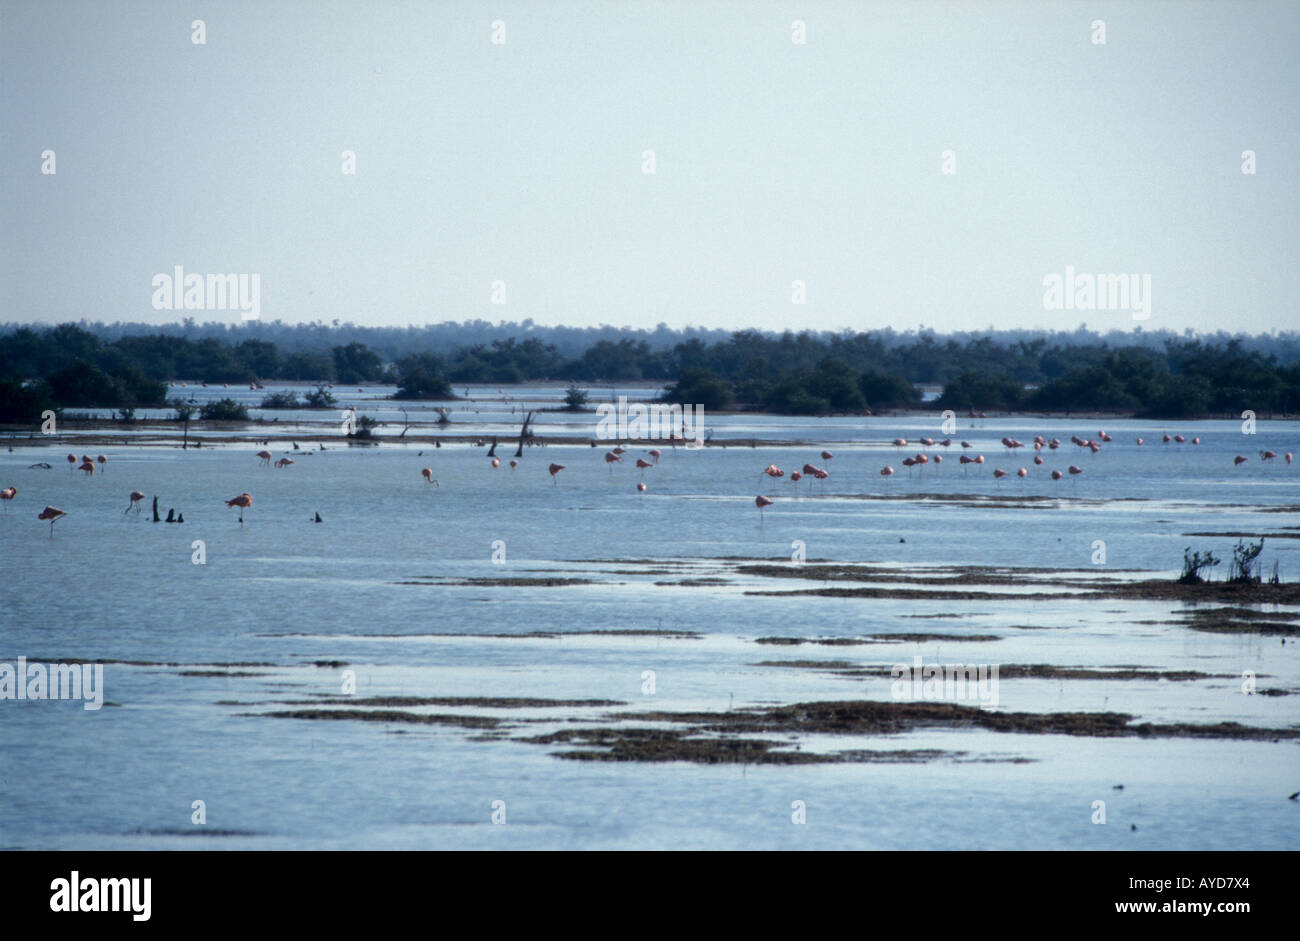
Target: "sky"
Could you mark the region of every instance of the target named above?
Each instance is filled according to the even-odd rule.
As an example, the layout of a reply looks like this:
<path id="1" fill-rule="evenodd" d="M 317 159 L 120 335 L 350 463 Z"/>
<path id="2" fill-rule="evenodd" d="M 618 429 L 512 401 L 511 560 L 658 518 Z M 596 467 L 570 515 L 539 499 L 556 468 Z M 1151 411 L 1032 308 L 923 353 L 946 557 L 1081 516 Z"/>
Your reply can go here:
<path id="1" fill-rule="evenodd" d="M 1300 327 L 1293 280 L 1300 240 L 1300 186 L 1297 181 L 1300 2 L 987 3 L 677 2 L 137 2 L 0 0 L 0 322 L 243 320 L 241 310 L 157 310 L 157 274 L 257 275 L 261 319 L 398 325 L 472 319 L 550 324 L 785 329 L 1128 329 L 1262 332 Z M 1149 317 L 1111 297 L 1108 309 L 1048 309 L 1044 279 L 1068 274 L 1149 276 Z"/>

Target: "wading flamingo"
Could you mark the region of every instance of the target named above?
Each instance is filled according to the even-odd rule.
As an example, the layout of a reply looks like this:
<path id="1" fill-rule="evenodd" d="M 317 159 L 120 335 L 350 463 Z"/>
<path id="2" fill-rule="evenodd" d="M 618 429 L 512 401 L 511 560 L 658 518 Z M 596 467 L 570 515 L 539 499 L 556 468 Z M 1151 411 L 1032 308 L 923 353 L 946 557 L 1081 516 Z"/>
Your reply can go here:
<path id="1" fill-rule="evenodd" d="M 662 452 L 658 449 L 651 449 L 648 453 L 652 458 L 657 465 Z"/>
<path id="2" fill-rule="evenodd" d="M 129 502 L 128 506 L 124 512 L 124 516 L 134 507 L 138 516 L 141 508 L 137 504 L 145 498 L 145 494 L 137 490 L 132 490 L 129 495 Z"/>
<path id="3" fill-rule="evenodd" d="M 437 481 L 433 479 L 431 468 L 425 467 L 420 472 L 428 484 L 429 483 L 438 485 Z"/>
<path id="4" fill-rule="evenodd" d="M 822 450 L 821 455 L 822 459 L 826 460 L 830 460 L 834 457 L 833 453 L 827 450 Z"/>
<path id="5" fill-rule="evenodd" d="M 77 469 L 81 470 L 89 476 L 93 476 L 95 465 L 87 458 Z"/>
<path id="6" fill-rule="evenodd" d="M 621 462 L 621 457 L 613 451 L 605 453 L 604 459 L 609 467 L 611 475 L 612 477 L 612 464 L 616 462 Z"/>
<path id="7" fill-rule="evenodd" d="M 755 504 L 760 511 L 760 519 L 762 522 L 764 508 L 772 504 L 774 501 L 764 496 L 760 495 L 755 498 Z"/>
<path id="8" fill-rule="evenodd" d="M 1238 466 L 1248 461 L 1247 457 L 1243 455 L 1238 455 L 1233 459 L 1234 466 Z"/>
<path id="9" fill-rule="evenodd" d="M 233 507 L 238 506 L 240 509 L 239 523 L 243 524 L 243 510 L 252 506 L 253 499 L 249 493 L 246 492 L 226 502 L 227 507 Z"/>
<path id="10" fill-rule="evenodd" d="M 636 488 L 639 492 L 644 493 L 646 490 L 646 484 L 643 482 L 638 482 Z"/>
<path id="11" fill-rule="evenodd" d="M 70 466 L 70 472 L 74 469 L 77 463 L 76 455 L 70 453 L 66 456 Z"/>
<path id="12" fill-rule="evenodd" d="M 294 461 L 288 458 L 282 458 L 275 462 L 275 467 L 282 469 L 286 467 L 295 463 Z"/>
<path id="13" fill-rule="evenodd" d="M 17 491 L 16 487 L 11 486 L 0 491 L 0 501 L 4 501 L 4 507 L 7 512 L 8 502 L 12 500 L 16 497 Z"/>
<path id="14" fill-rule="evenodd" d="M 500 464 L 500 459 L 494 456 L 491 461 L 491 466 L 495 469 L 499 468 Z"/>
<path id="15" fill-rule="evenodd" d="M 1063 475 L 1061 471 L 1057 470 L 1053 470 L 1050 475 L 1052 480 L 1060 480 Z"/>
<path id="16" fill-rule="evenodd" d="M 1073 476 L 1077 476 L 1083 474 L 1083 469 L 1075 465 L 1070 465 L 1068 468 L 1068 473 Z"/>
<path id="17" fill-rule="evenodd" d="M 514 459 L 509 461 L 509 465 L 512 470 L 516 469 L 518 465 L 518 461 Z"/>
<path id="18" fill-rule="evenodd" d="M 272 455 L 270 451 L 262 450 L 255 454 L 259 458 L 259 462 L 270 466 Z"/>
<path id="19" fill-rule="evenodd" d="M 885 465 L 879 472 L 882 477 L 886 478 L 886 480 L 894 474 L 894 470 L 892 466 Z"/>
<path id="20" fill-rule="evenodd" d="M 42 512 L 38 515 L 38 519 L 43 520 L 50 520 L 51 537 L 54 524 L 58 519 L 66 515 L 65 511 L 51 505 L 47 505 Z"/>
<path id="21" fill-rule="evenodd" d="M 102 454 L 97 456 L 96 460 L 102 472 L 105 467 L 107 460 L 105 455 Z"/>
<path id="22" fill-rule="evenodd" d="M 553 479 L 553 486 L 558 483 L 556 476 L 566 466 L 556 463 L 551 463 L 548 468 L 549 473 Z"/>

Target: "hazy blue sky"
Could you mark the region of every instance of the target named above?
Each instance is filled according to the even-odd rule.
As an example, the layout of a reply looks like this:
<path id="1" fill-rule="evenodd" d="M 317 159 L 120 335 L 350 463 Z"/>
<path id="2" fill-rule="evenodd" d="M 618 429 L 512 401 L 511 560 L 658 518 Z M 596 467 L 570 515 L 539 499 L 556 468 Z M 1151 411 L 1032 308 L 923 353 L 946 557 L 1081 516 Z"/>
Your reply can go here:
<path id="1" fill-rule="evenodd" d="M 548 323 L 846 328 L 1133 327 L 1130 311 L 1045 311 L 1043 277 L 1064 271 L 1150 274 L 1153 307 L 1144 329 L 1294 329 L 1300 220 L 1297 173 L 1300 3 L 1112 3 L 542 2 L 78 2 L 1 0 L 0 18 L 0 320 L 173 320 L 186 313 L 154 310 L 152 277 L 182 264 L 187 272 L 260 274 L 262 318 L 396 324 L 474 318 Z M 941 153 L 956 152 L 956 175 L 941 175 Z M 806 282 L 807 304 L 791 304 L 792 281 Z M 1242 151 L 1256 151 L 1257 174 L 1242 174 Z M 198 320 L 240 319 L 238 312 L 192 312 Z M 356 152 L 356 175 L 341 173 L 342 151 Z M 492 304 L 492 281 L 505 281 L 507 304 Z M 193 19 L 205 20 L 206 45 L 192 43 Z M 655 150 L 656 174 L 642 174 L 642 151 Z M 56 174 L 41 173 L 44 150 L 56 151 Z M 795 19 L 806 22 L 807 44 L 791 42 Z M 1105 20 L 1106 44 L 1094 44 L 1092 20 Z M 492 21 L 505 21 L 505 44 L 492 44 Z"/>

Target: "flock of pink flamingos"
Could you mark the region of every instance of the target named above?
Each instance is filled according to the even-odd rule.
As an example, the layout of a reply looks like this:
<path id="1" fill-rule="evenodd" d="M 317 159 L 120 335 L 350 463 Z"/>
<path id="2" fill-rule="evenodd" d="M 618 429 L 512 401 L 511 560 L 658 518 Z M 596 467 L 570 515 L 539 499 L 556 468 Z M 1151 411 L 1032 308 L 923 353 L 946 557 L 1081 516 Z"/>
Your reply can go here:
<path id="1" fill-rule="evenodd" d="M 83 454 L 79 464 L 76 454 L 66 455 L 71 468 L 93 477 L 97 465 L 102 472 L 108 459 L 102 454 L 93 459 Z M 924 450 L 902 459 L 901 464 L 911 473 L 913 468 L 922 468 L 932 463 L 937 467 L 945 461 L 942 453 L 929 454 Z M 1033 440 L 1033 465 L 1043 465 L 1042 450 L 1056 451 L 1063 445 L 1060 439 L 1038 435 Z M 796 484 L 805 477 L 823 481 L 831 477 L 827 469 L 806 462 L 802 468 L 791 472 L 788 478 Z M 1102 430 L 1096 440 L 1072 436 L 1071 443 L 1094 454 L 1101 450 L 1101 442 L 1111 442 L 1114 438 Z M 243 511 L 252 506 L 253 496 L 245 492 L 226 501 L 227 508 L 240 508 L 239 523 L 244 523 Z M 643 472 L 659 463 L 662 452 L 655 447 L 646 452 L 651 459 L 637 458 L 634 465 Z M 58 507 L 47 505 L 37 518 L 50 521 L 52 536 L 54 523 L 67 513 Z M 923 449 L 952 447 L 954 440 L 923 437 L 916 441 Z M 963 452 L 958 459 L 965 475 L 969 465 L 983 466 L 986 462 L 983 454 L 969 455 Z M 618 446 L 605 453 L 604 460 L 612 472 L 614 463 L 621 463 L 628 449 Z M 1055 469 L 1049 472 L 1052 480 L 1061 480 L 1066 473 L 1075 478 L 1084 473 L 1084 469 L 1071 463 L 1065 473 Z M 125 513 L 138 512 L 146 494 L 133 489 Z M 1000 441 L 1010 455 L 1027 446 L 1016 438 L 1004 437 Z M 761 473 L 772 479 L 786 477 L 785 471 L 770 463 Z M 17 496 L 17 488 L 12 485 L 0 491 L 0 499 L 5 506 Z M 760 493 L 754 501 L 760 513 L 776 501 Z M 552 461 L 547 468 L 554 484 L 558 484 L 557 476 L 566 466 Z M 419 473 L 428 484 L 439 486 L 431 468 L 425 466 Z M 1163 443 L 1186 443 L 1185 435 L 1164 433 Z M 262 449 L 256 453 L 260 463 L 271 467 L 273 454 Z M 1280 457 L 1274 450 L 1260 450 L 1260 460 L 1266 463 Z M 878 472 L 886 481 L 896 473 L 893 465 L 885 465 Z M 1001 468 L 994 468 L 991 475 L 998 481 L 1012 473 Z M 295 463 L 285 456 L 273 464 L 283 470 Z M 1248 462 L 1248 456 L 1237 454 L 1233 460 L 1234 468 Z M 1029 477 L 1029 467 L 1022 466 L 1013 472 L 1022 479 Z M 893 440 L 894 447 L 908 448 L 909 440 L 900 437 Z M 963 440 L 958 443 L 964 452 L 975 448 L 971 442 Z M 819 453 L 824 462 L 835 457 L 831 451 L 824 450 Z M 493 456 L 489 460 L 494 469 L 500 467 L 501 458 Z M 648 489 L 643 479 L 636 484 L 637 491 L 643 493 Z M 1287 464 L 1293 463 L 1294 453 L 1286 452 L 1282 457 Z M 519 460 L 511 459 L 508 464 L 512 470 L 518 468 Z M 1190 438 L 1191 445 L 1200 445 L 1199 436 Z M 1144 438 L 1138 437 L 1135 445 L 1144 446 Z M 675 446 L 682 439 L 674 439 L 671 443 Z"/>

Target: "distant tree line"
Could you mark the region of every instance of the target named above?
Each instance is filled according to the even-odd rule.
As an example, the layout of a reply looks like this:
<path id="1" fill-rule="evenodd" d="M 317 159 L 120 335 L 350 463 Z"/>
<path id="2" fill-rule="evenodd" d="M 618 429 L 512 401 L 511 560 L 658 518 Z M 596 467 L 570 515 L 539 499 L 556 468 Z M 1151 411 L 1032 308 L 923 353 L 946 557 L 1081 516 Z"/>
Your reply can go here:
<path id="1" fill-rule="evenodd" d="M 229 343 L 213 337 L 193 339 L 163 332 L 106 339 L 79 325 L 66 324 L 51 328 L 21 327 L 0 335 L 0 421 L 28 421 L 46 407 L 156 407 L 166 404 L 166 381 L 180 379 L 235 383 L 272 380 L 344 384 L 393 382 L 397 398 L 445 398 L 457 383 L 510 383 L 545 379 L 594 384 L 653 380 L 668 386 L 667 399 L 713 408 L 741 407 L 788 414 L 848 413 L 919 405 L 918 383 L 942 384 L 939 408 L 997 410 L 1124 409 L 1165 418 L 1252 410 L 1285 414 L 1300 409 L 1300 356 L 1288 359 L 1251 340 L 1235 337 L 1212 341 L 1167 335 L 1161 346 L 1054 342 L 1044 337 L 997 343 L 991 335 L 960 341 L 921 333 L 904 345 L 893 335 L 736 332 L 710 342 L 694 336 L 665 348 L 641 338 L 600 339 L 571 356 L 537 337 L 509 337 L 443 350 L 406 347 L 391 362 L 356 339 L 318 351 L 282 352 L 274 342 L 250 337 Z M 322 388 L 308 396 L 307 406 L 323 407 L 329 397 Z M 294 403 L 271 396 L 265 407 L 289 407 Z"/>

